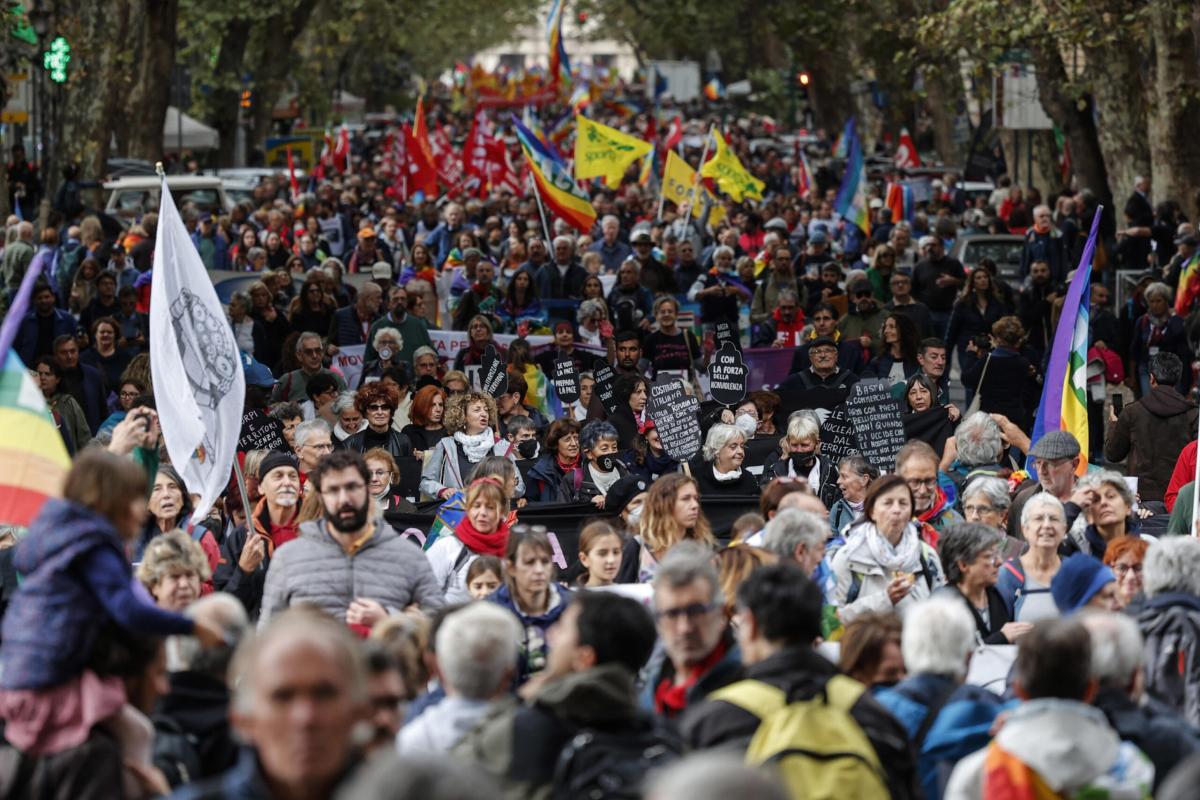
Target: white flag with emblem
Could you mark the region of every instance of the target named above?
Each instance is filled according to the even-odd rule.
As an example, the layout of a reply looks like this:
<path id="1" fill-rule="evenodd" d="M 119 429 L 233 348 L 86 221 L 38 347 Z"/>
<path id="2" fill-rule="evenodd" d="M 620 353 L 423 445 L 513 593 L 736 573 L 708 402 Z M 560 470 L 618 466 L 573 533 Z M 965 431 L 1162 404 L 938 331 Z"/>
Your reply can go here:
<path id="1" fill-rule="evenodd" d="M 236 339 L 210 279 L 174 203 L 164 178 L 162 182 L 159 216 L 153 263 L 150 319 L 152 375 L 155 399 L 164 439 L 171 461 L 185 482 L 189 493 L 199 495 L 192 521 L 201 521 L 228 483 L 240 433 L 245 389 L 244 375 Z"/>

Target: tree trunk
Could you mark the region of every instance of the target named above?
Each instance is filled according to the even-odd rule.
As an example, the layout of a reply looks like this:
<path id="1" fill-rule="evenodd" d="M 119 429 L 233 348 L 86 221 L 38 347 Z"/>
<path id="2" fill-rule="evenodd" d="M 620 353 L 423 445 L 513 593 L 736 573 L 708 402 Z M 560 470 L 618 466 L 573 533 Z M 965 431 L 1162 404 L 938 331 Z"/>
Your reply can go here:
<path id="1" fill-rule="evenodd" d="M 233 165 L 234 161 L 239 113 L 240 94 L 239 77 L 244 68 L 245 54 L 251 31 L 251 22 L 246 19 L 237 19 L 229 25 L 219 51 L 215 69 L 215 79 L 219 86 L 212 91 L 211 110 L 207 122 L 219 132 L 218 165 Z"/>
<path id="2" fill-rule="evenodd" d="M 1078 179 L 1079 188 L 1088 188 L 1108 204 L 1112 201 L 1108 181 L 1108 174 L 1101 149 L 1090 101 L 1063 90 L 1070 82 L 1058 46 L 1051 41 L 1031 47 L 1038 77 L 1039 98 L 1044 109 L 1060 128 L 1069 148 L 1072 172 Z"/>
<path id="3" fill-rule="evenodd" d="M 1199 210 L 1196 192 L 1200 167 L 1200 106 L 1193 94 L 1200 81 L 1196 42 L 1190 27 L 1190 15 L 1181 15 L 1181 4 L 1175 0 L 1157 0 L 1150 3 L 1150 25 L 1154 54 L 1147 87 L 1151 100 L 1148 129 L 1152 174 L 1152 196 L 1160 200 L 1176 200 L 1190 219 L 1196 219 Z"/>
<path id="4" fill-rule="evenodd" d="M 135 79 L 130 96 L 127 128 L 129 137 L 128 149 L 131 157 L 155 161 L 160 160 L 163 152 L 163 128 L 168 106 L 171 100 L 172 81 L 177 45 L 177 27 L 179 12 L 179 0 L 141 0 L 140 28 L 141 52 Z"/>
<path id="5" fill-rule="evenodd" d="M 927 66 L 923 68 L 926 103 L 926 110 L 930 114 L 937 153 L 942 164 L 951 166 L 963 163 L 961 148 L 955 140 L 955 123 L 959 107 L 963 100 L 963 95 L 957 60 L 939 67 L 931 67 Z"/>
<path id="6" fill-rule="evenodd" d="M 55 169 L 67 163 L 79 163 L 81 178 L 103 180 L 116 115 L 128 90 L 131 67 L 127 45 L 130 19 L 130 0 L 113 0 L 107 3 L 79 4 L 75 13 L 60 19 L 59 31 L 73 44 L 67 84 L 63 87 L 52 87 L 48 94 L 56 96 L 59 135 L 50 147 Z M 49 174 L 46 189 L 51 198 L 59 176 Z M 97 206 L 100 202 L 99 192 L 84 197 L 86 205 Z"/>
<path id="7" fill-rule="evenodd" d="M 1141 43 L 1123 41 L 1114 44 L 1090 48 L 1086 50 L 1087 78 L 1091 85 L 1097 113 L 1096 130 L 1108 177 L 1108 184 L 1114 198 L 1114 209 L 1132 192 L 1135 176 L 1150 175 L 1150 151 L 1147 140 L 1147 99 L 1140 73 L 1139 53 L 1145 49 Z"/>
<path id="8" fill-rule="evenodd" d="M 263 21 L 258 29 L 258 37 L 264 40 L 256 47 L 251 47 L 250 51 L 255 56 L 246 63 L 254 79 L 255 104 L 252 125 L 247 134 L 248 146 L 252 148 L 261 144 L 270 132 L 272 108 L 287 87 L 293 66 L 298 61 L 301 50 L 297 46 L 280 48 L 270 45 L 281 41 L 299 44 L 299 38 L 304 31 L 317 5 L 317 0 L 296 0 L 293 7 L 286 7 L 279 13 Z"/>

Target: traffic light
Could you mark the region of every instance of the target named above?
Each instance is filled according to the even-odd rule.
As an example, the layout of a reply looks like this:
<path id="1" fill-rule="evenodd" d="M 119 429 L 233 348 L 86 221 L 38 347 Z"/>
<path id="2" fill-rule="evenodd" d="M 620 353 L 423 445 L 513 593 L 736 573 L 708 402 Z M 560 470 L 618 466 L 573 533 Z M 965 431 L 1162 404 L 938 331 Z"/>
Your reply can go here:
<path id="1" fill-rule="evenodd" d="M 43 53 L 43 67 L 49 74 L 50 80 L 55 83 L 65 83 L 67 79 L 67 68 L 71 58 L 71 47 L 64 37 L 58 36 L 51 43 L 49 49 Z"/>
<path id="2" fill-rule="evenodd" d="M 240 107 L 244 109 L 251 109 L 253 105 L 253 92 L 249 89 L 243 89 L 240 96 Z"/>

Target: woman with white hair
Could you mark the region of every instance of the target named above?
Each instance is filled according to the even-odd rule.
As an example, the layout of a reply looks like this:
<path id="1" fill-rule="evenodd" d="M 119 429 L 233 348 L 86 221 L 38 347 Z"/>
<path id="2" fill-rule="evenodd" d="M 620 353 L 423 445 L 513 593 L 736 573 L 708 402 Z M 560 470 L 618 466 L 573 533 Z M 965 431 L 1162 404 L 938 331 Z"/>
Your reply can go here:
<path id="1" fill-rule="evenodd" d="M 916 747 L 918 775 L 926 797 L 941 798 L 953 766 L 960 759 L 985 747 L 990 740 L 989 727 L 1004 706 L 1000 696 L 982 687 L 965 684 L 969 662 L 976 647 L 976 634 L 970 616 L 959 602 L 950 597 L 939 595 L 914 605 L 905 620 L 900 647 L 909 676 L 894 687 L 880 690 L 874 696 L 903 726 Z"/>
<path id="2" fill-rule="evenodd" d="M 1184 364 L 1190 364 L 1193 356 L 1188 342 L 1184 318 L 1175 313 L 1172 301 L 1172 289 L 1163 283 L 1155 282 L 1147 285 L 1142 294 L 1148 311 L 1135 321 L 1130 351 L 1139 384 L 1141 397 L 1151 393 L 1149 365 L 1152 355 L 1161 352 L 1169 352 L 1178 355 Z"/>
<path id="3" fill-rule="evenodd" d="M 691 473 L 697 482 L 702 496 L 724 495 L 759 495 L 760 491 L 757 479 L 742 467 L 745 455 L 746 436 L 740 429 L 733 425 L 718 422 L 709 429 L 700 457 L 690 463 Z"/>
<path id="4" fill-rule="evenodd" d="M 1002 533 L 1006 532 L 1009 511 L 1011 507 L 1011 500 L 1008 489 L 1008 482 L 1002 478 L 983 475 L 970 480 L 961 492 L 961 504 L 963 515 L 967 522 L 982 524 Z"/>
<path id="5" fill-rule="evenodd" d="M 802 478 L 807 480 L 809 487 L 819 498 L 826 508 L 831 508 L 841 497 L 838 481 L 838 467 L 827 459 L 820 458 L 820 424 L 815 414 L 804 410 L 791 413 L 789 417 L 785 436 L 780 440 L 780 450 L 783 454 L 772 461 L 769 457 L 763 471 L 764 482 L 779 478 Z"/>
<path id="6" fill-rule="evenodd" d="M 579 324 L 578 333 L 582 343 L 594 346 L 604 346 L 604 337 L 602 332 L 604 325 L 608 323 L 608 309 L 604 300 L 597 298 L 591 298 L 583 301 L 578 308 L 576 315 Z"/>
<path id="7" fill-rule="evenodd" d="M 1195 635 L 1200 607 L 1200 539 L 1189 536 L 1167 537 L 1148 548 L 1143 566 L 1144 586 L 1147 599 L 1137 622 L 1144 638 L 1146 692 L 1151 698 L 1174 709 L 1193 726 L 1200 726 L 1200 680 L 1197 676 L 1197 661 L 1200 657 L 1200 646 Z"/>
<path id="8" fill-rule="evenodd" d="M 1121 474 L 1111 470 L 1103 470 L 1083 475 L 1076 484 L 1077 490 L 1088 491 L 1092 498 L 1088 507 L 1076 520 L 1069 533 L 1068 548 L 1073 552 L 1081 552 L 1103 560 L 1108 543 L 1126 535 L 1139 536 L 1140 519 L 1135 511 L 1136 498 Z"/>
<path id="9" fill-rule="evenodd" d="M 1040 492 L 1030 497 L 1021 510 L 1021 531 L 1027 545 L 1020 555 L 1005 562 L 1000 571 L 997 588 L 1004 600 L 1011 619 L 1022 622 L 1033 622 L 1059 616 L 1059 611 L 1050 592 L 1051 582 L 1063 564 L 1058 550 L 1067 534 L 1066 515 L 1062 502 L 1049 493 Z"/>
<path id="10" fill-rule="evenodd" d="M 398 329 L 390 326 L 376 329 L 373 334 L 372 343 L 378 358 L 364 364 L 358 387 L 380 379 L 385 370 L 391 368 L 397 368 L 411 372 L 408 363 L 400 357 L 404 346 L 403 336 Z"/>
<path id="11" fill-rule="evenodd" d="M 358 409 L 356 405 L 356 392 L 348 390 L 340 393 L 332 405 L 331 409 L 338 421 L 333 430 L 336 442 L 343 442 L 348 438 L 366 427 L 367 423 L 364 416 Z"/>

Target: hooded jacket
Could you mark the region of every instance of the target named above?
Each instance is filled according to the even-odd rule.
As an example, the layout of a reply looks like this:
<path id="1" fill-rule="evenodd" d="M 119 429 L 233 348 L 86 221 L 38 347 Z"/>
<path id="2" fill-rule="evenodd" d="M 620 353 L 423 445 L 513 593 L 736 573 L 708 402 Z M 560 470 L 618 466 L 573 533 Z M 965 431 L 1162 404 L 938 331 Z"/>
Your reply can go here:
<path id="1" fill-rule="evenodd" d="M 1114 800 L 1140 800 L 1149 796 L 1154 775 L 1154 767 L 1143 753 L 1131 744 L 1121 741 L 1100 710 L 1079 702 L 1059 699 L 1039 699 L 1026 702 L 1013 710 L 992 744 L 961 760 L 951 775 L 944 797 L 948 800 L 973 800 L 982 796 L 986 759 L 992 748 L 999 748 L 1036 773 L 1049 788 L 1062 796 L 1108 797 Z"/>
<path id="2" fill-rule="evenodd" d="M 1126 466 L 1128 474 L 1139 476 L 1138 493 L 1143 502 L 1162 501 L 1177 460 L 1184 446 L 1194 439 L 1197 426 L 1197 407 L 1172 387 L 1158 385 L 1139 400 L 1126 407 L 1116 423 L 1108 422 L 1105 432 L 1104 457 L 1110 461 L 1116 462 L 1128 458 Z"/>
<path id="3" fill-rule="evenodd" d="M 571 593 L 553 582 L 549 582 L 550 601 L 547 610 L 540 614 L 529 614 L 520 609 L 511 592 L 510 584 L 506 582 L 487 599 L 514 613 L 521 625 L 524 633 L 519 649 L 518 673 L 515 683 L 519 685 L 544 668 L 548 652 L 547 631 L 560 618 L 571 598 Z"/>
<path id="4" fill-rule="evenodd" d="M 195 626 L 189 618 L 157 608 L 146 593 L 134 590 L 132 569 L 119 536 L 109 520 L 93 510 L 68 500 L 50 499 L 30 526 L 29 534 L 18 543 L 12 564 L 24 580 L 11 600 L 1 626 L 3 646 L 0 650 L 0 688 L 9 690 L 53 688 L 76 678 L 87 665 L 100 630 L 114 622 L 126 629 L 153 635 L 190 635 Z"/>
<path id="5" fill-rule="evenodd" d="M 636 733 L 654 729 L 657 725 L 652 717 L 639 709 L 636 700 L 635 676 L 622 665 L 607 662 L 582 672 L 570 674 L 546 684 L 529 707 L 500 707 L 455 748 L 452 755 L 467 758 L 501 781 L 504 797 L 513 800 L 549 798 L 555 767 L 562 749 L 578 731 L 585 728 L 601 730 L 607 733 Z M 663 729 L 664 738 L 671 738 L 670 729 Z"/>

